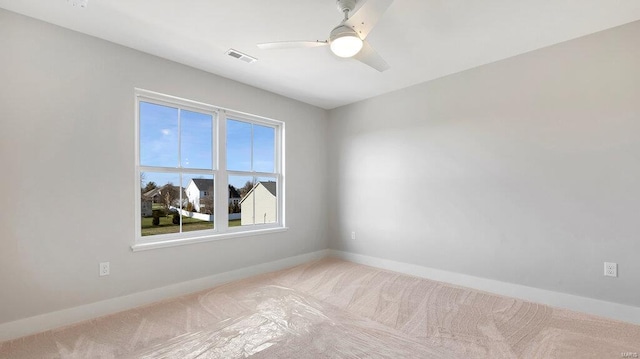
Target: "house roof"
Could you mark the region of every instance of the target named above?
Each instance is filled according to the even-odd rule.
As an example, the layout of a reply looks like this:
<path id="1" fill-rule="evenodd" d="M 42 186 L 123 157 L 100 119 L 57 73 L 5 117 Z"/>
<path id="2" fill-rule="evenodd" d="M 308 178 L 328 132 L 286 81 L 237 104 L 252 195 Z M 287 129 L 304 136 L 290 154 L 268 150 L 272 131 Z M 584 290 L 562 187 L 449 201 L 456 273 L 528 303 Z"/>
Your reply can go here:
<path id="1" fill-rule="evenodd" d="M 251 193 L 259 186 L 263 186 L 268 191 L 275 197 L 276 197 L 277 189 L 277 183 L 274 181 L 261 181 L 256 183 L 252 189 L 244 196 L 240 202 L 241 203 L 247 198 L 248 198 Z"/>
<path id="2" fill-rule="evenodd" d="M 168 186 L 170 185 L 168 184 L 163 185 L 165 186 L 157 187 L 144 193 L 143 196 L 149 197 L 153 197 L 159 194 L 164 189 Z M 176 188 L 178 187 L 174 186 L 175 189 L 178 189 Z"/>
<path id="3" fill-rule="evenodd" d="M 262 181 L 258 183 L 262 184 L 273 196 L 276 196 L 277 186 L 275 181 Z"/>
<path id="4" fill-rule="evenodd" d="M 192 180 L 197 188 L 201 191 L 211 191 L 213 187 L 213 179 L 209 179 L 195 178 L 196 179 L 192 179 Z"/>
<path id="5" fill-rule="evenodd" d="M 155 188 L 153 189 L 148 191 L 142 194 L 142 197 L 146 197 L 151 198 L 158 194 L 161 189 L 162 188 Z"/>
<path id="6" fill-rule="evenodd" d="M 146 192 L 142 194 L 142 198 L 152 198 L 156 196 L 157 195 L 161 194 L 162 191 L 169 186 L 172 186 L 175 191 L 179 191 L 181 187 L 167 184 L 164 185 L 156 188 Z"/>
<path id="7" fill-rule="evenodd" d="M 213 187 L 214 181 L 213 179 L 203 179 L 200 178 L 196 179 L 192 179 L 192 180 L 199 191 L 213 191 Z M 240 194 L 239 193 L 235 187 L 231 185 L 229 185 L 229 198 L 240 198 Z"/>
<path id="8" fill-rule="evenodd" d="M 241 197 L 239 193 L 235 187 L 231 185 L 229 185 L 229 198 L 239 198 Z"/>

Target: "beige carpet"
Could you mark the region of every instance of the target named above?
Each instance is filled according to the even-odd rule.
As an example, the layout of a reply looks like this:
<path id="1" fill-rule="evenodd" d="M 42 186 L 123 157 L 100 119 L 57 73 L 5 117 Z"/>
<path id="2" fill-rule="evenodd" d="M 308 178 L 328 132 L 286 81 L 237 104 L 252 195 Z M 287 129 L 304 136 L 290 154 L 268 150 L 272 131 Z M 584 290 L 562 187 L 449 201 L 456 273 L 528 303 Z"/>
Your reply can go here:
<path id="1" fill-rule="evenodd" d="M 220 286 L 209 290 L 36 335 L 0 344 L 0 358 L 240 358 L 251 356 L 258 358 L 621 358 L 623 353 L 640 353 L 640 326 L 623 323 L 404 275 L 337 260 L 329 259 Z"/>

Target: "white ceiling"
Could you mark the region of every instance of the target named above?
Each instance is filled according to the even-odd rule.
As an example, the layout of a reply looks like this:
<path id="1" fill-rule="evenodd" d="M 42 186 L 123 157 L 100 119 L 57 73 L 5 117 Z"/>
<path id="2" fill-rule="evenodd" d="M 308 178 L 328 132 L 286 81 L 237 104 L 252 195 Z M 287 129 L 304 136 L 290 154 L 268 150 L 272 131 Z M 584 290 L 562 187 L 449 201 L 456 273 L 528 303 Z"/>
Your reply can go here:
<path id="1" fill-rule="evenodd" d="M 336 58 L 326 47 L 306 49 L 258 50 L 256 43 L 289 40 L 324 40 L 342 17 L 332 0 L 90 0 L 86 8 L 74 7 L 66 0 L 0 0 L 0 7 L 194 67 L 327 109 L 333 108 L 495 61 L 640 19 L 640 0 L 395 0 L 367 39 L 391 66 L 390 70 L 380 73 L 354 60 Z M 249 64 L 230 58 L 225 53 L 230 47 L 260 59 L 257 63 Z"/>

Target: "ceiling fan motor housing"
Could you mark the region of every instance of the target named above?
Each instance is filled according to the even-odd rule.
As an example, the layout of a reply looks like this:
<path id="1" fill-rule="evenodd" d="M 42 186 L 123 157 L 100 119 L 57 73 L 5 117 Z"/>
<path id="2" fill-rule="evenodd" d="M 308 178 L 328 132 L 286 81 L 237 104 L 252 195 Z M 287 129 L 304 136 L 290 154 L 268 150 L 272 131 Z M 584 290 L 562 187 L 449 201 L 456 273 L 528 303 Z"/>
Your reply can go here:
<path id="1" fill-rule="evenodd" d="M 336 39 L 341 37 L 348 36 L 354 36 L 360 38 L 357 33 L 354 29 L 348 26 L 344 25 L 341 24 L 334 28 L 331 32 L 329 36 L 329 42 L 331 42 Z"/>
<path id="2" fill-rule="evenodd" d="M 357 0 L 338 0 L 336 1 L 338 9 L 341 13 L 345 13 L 345 11 L 350 12 L 354 10 Z"/>

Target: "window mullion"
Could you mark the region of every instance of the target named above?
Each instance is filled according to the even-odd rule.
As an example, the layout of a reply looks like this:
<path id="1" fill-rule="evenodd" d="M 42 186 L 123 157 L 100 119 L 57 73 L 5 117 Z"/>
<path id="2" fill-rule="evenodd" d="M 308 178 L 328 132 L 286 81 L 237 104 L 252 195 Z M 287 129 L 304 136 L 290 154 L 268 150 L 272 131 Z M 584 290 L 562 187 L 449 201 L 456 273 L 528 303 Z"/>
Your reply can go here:
<path id="1" fill-rule="evenodd" d="M 181 144 L 182 136 L 181 130 L 182 132 L 181 123 L 181 108 L 178 108 L 178 120 L 177 118 L 178 124 L 178 147 L 177 156 L 178 154 L 177 163 L 177 168 L 182 168 L 182 161 L 181 152 L 182 148 Z"/>
<path id="2" fill-rule="evenodd" d="M 278 200 L 277 207 L 277 216 L 279 224 L 283 226 L 286 224 L 284 207 L 285 205 L 285 194 L 283 189 L 285 188 L 285 181 L 284 174 L 285 170 L 284 165 L 285 147 L 284 140 L 285 126 L 283 123 L 277 132 L 276 130 L 276 139 L 275 143 L 276 147 L 276 152 L 275 156 L 276 162 L 276 166 L 275 170 L 278 176 L 277 185 Z"/>
<path id="3" fill-rule="evenodd" d="M 278 174 L 276 173 L 264 172 L 242 171 L 237 171 L 227 170 L 227 174 L 234 176 L 244 176 L 267 177 L 278 178 Z"/>
<path id="4" fill-rule="evenodd" d="M 178 158 L 177 166 L 180 170 L 178 175 L 179 179 L 178 187 L 179 197 L 178 195 L 179 200 L 178 204 L 179 222 L 179 233 L 183 233 L 182 212 L 182 203 L 183 183 L 182 160 L 181 152 L 182 148 L 181 144 L 182 138 L 182 134 L 181 117 L 182 111 L 180 107 L 178 107 L 178 152 L 177 150 Z"/>
<path id="5" fill-rule="evenodd" d="M 222 111 L 217 111 L 213 117 L 212 132 L 212 158 L 211 156 L 212 161 L 211 168 L 214 173 L 220 169 L 220 161 L 219 157 L 220 151 L 218 147 L 220 146 L 220 132 L 218 126 L 219 121 L 220 123 L 220 112 Z"/>
<path id="6" fill-rule="evenodd" d="M 215 227 L 221 232 L 226 232 L 228 228 L 228 182 L 226 148 L 226 111 L 220 111 L 217 123 L 217 139 L 216 144 L 218 163 L 218 175 L 214 180 L 216 196 L 214 198 L 216 204 L 214 209 L 215 213 Z"/>
<path id="7" fill-rule="evenodd" d="M 251 166 L 250 165 L 251 172 L 254 172 L 254 125 L 252 122 L 251 127 L 251 140 L 250 144 L 251 148 L 250 154 L 251 154 L 250 160 Z"/>
<path id="8" fill-rule="evenodd" d="M 255 206 L 256 199 L 256 195 L 253 195 L 252 198 L 252 222 L 254 226 L 256 223 L 256 204 Z M 255 187 L 258 182 L 258 178 L 254 176 L 252 179 L 254 186 Z"/>
<path id="9" fill-rule="evenodd" d="M 139 166 L 141 172 L 161 172 L 180 173 L 182 170 L 180 168 L 168 167 L 161 167 L 143 166 Z"/>

